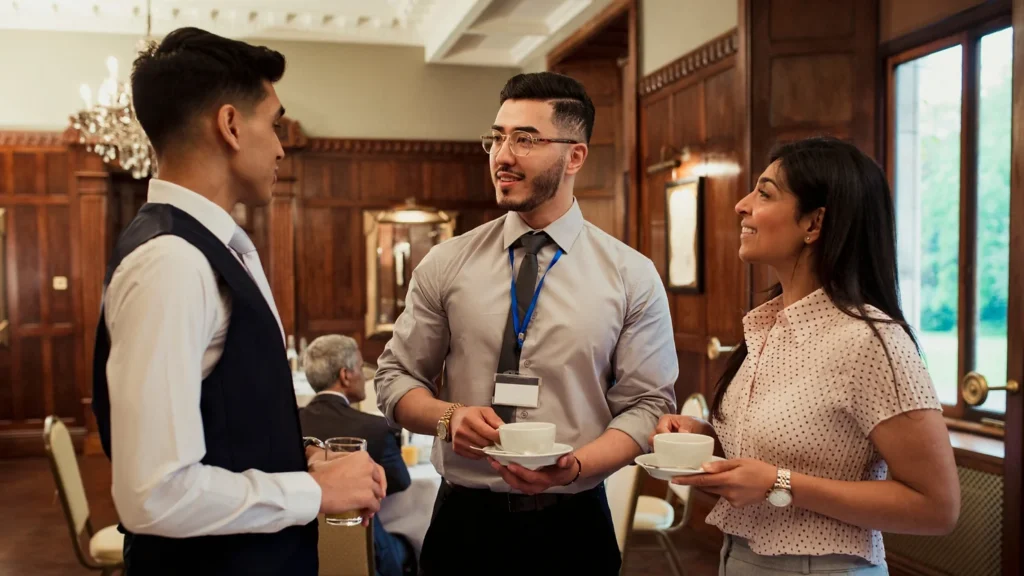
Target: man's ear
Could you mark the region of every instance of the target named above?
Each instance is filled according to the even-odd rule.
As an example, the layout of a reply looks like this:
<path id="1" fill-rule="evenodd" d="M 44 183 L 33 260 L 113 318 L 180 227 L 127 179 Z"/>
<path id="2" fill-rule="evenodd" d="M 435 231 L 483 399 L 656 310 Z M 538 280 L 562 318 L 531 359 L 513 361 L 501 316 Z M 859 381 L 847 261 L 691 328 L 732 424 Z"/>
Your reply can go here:
<path id="1" fill-rule="evenodd" d="M 587 144 L 574 144 L 571 149 L 569 159 L 566 168 L 566 175 L 573 175 L 579 172 L 582 168 L 589 152 L 589 148 Z"/>
<path id="2" fill-rule="evenodd" d="M 239 110 L 230 104 L 225 104 L 218 109 L 216 119 L 216 123 L 217 131 L 229 147 L 236 151 L 240 150 L 239 128 L 238 125 L 241 119 Z"/>

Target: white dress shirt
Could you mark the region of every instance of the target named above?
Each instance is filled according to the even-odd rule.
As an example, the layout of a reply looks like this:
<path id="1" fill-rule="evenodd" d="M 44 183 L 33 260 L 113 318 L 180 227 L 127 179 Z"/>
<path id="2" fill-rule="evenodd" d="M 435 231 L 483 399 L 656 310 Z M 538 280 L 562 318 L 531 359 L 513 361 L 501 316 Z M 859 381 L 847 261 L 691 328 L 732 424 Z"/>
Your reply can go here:
<path id="1" fill-rule="evenodd" d="M 255 470 L 238 473 L 200 463 L 206 451 L 200 406 L 201 382 L 213 371 L 223 351 L 231 313 L 231 295 L 200 250 L 178 236 L 164 235 L 144 243 L 125 258 L 116 269 L 104 294 L 104 314 L 111 341 L 107 370 L 111 414 L 112 494 L 121 521 L 131 532 L 172 537 L 271 532 L 312 521 L 320 510 L 321 487 L 305 472 L 271 474 Z M 152 178 L 149 187 L 148 202 L 169 204 L 189 214 L 227 245 L 237 227 L 228 212 L 202 196 L 171 183 Z M 258 285 L 267 281 L 261 270 L 249 270 Z M 269 287 L 259 287 L 269 299 Z M 271 298 L 267 304 L 278 314 Z"/>

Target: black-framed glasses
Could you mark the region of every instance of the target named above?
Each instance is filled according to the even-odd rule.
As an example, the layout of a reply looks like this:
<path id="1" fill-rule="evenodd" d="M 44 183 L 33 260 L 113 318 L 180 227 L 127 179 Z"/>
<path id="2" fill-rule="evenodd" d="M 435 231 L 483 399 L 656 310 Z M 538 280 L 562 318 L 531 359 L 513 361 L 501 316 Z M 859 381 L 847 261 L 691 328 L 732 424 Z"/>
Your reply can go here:
<path id="1" fill-rule="evenodd" d="M 527 156 L 537 143 L 556 143 L 577 144 L 581 142 L 572 139 L 546 138 L 537 137 L 525 131 L 515 131 L 507 136 L 498 132 L 493 132 L 490 134 L 481 137 L 482 144 L 485 151 L 489 154 L 496 153 L 500 150 L 506 139 L 509 140 L 511 153 L 520 157 Z"/>

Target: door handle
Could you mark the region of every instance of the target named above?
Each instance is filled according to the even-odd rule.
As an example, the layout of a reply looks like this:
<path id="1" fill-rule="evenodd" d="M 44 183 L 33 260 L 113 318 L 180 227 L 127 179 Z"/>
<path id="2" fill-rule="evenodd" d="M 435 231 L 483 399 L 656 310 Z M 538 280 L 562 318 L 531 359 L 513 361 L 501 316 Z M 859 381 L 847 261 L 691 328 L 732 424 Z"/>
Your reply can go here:
<path id="1" fill-rule="evenodd" d="M 734 346 L 723 346 L 717 337 L 710 337 L 707 346 L 707 356 L 711 361 L 719 358 L 722 353 L 731 353 L 738 347 Z"/>
<path id="2" fill-rule="evenodd" d="M 984 403 L 987 399 L 989 391 L 1005 391 L 1009 394 L 1015 394 L 1020 392 L 1020 384 L 1014 380 L 1009 380 L 1005 386 L 992 387 L 988 385 L 987 379 L 979 373 L 973 371 L 964 376 L 961 387 L 961 393 L 962 397 L 967 404 L 971 406 L 978 406 Z"/>

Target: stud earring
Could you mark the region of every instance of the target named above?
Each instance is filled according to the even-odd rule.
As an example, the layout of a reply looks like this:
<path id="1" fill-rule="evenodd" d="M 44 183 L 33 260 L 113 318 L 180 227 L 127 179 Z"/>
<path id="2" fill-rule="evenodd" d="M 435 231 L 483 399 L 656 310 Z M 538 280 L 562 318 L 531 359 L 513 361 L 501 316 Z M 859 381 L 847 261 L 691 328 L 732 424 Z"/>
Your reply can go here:
<path id="1" fill-rule="evenodd" d="M 805 240 L 808 244 L 811 241 L 810 236 L 807 236 L 806 238 L 805 236 Z"/>

